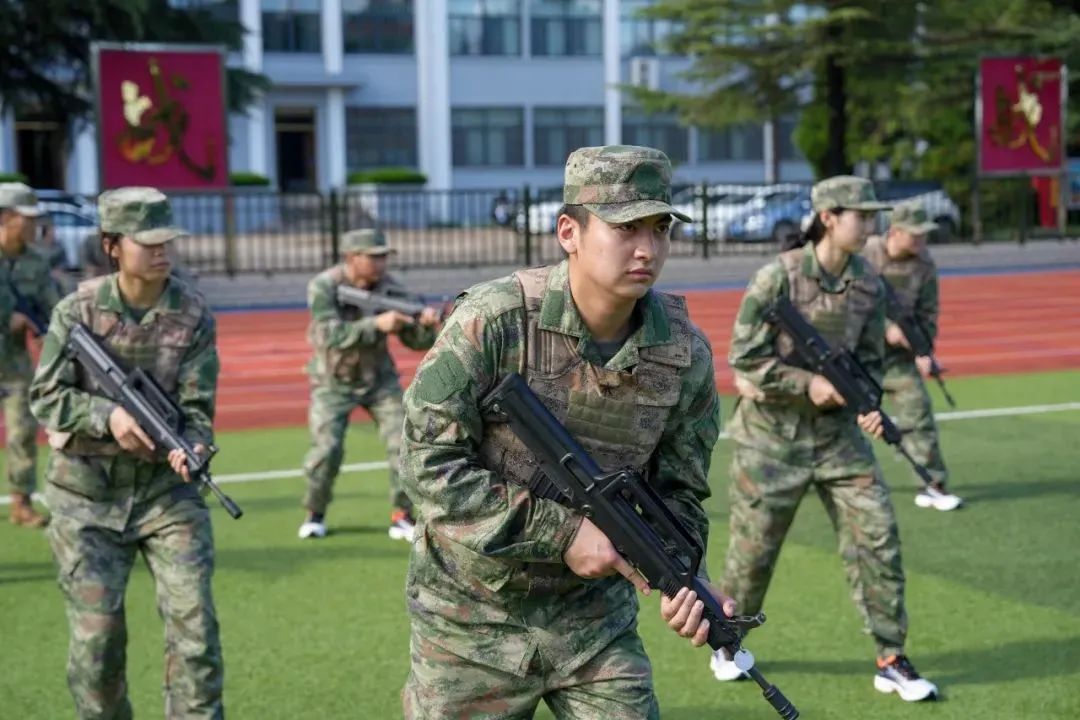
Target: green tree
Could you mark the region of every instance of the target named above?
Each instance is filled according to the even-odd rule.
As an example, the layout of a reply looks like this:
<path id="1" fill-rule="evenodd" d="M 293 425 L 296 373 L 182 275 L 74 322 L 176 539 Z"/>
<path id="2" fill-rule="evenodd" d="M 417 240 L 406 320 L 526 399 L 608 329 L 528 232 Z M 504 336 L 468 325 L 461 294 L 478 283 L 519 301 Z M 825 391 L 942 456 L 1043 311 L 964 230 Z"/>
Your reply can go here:
<path id="1" fill-rule="evenodd" d="M 245 29 L 235 20 L 223 19 L 212 4 L 192 2 L 183 8 L 163 0 L 0 0 L 0 101 L 5 107 L 40 112 L 69 123 L 86 118 L 93 109 L 90 49 L 91 41 L 221 44 L 233 50 L 240 49 Z M 231 111 L 242 111 L 269 83 L 265 76 L 230 67 L 227 73 L 227 92 Z"/>

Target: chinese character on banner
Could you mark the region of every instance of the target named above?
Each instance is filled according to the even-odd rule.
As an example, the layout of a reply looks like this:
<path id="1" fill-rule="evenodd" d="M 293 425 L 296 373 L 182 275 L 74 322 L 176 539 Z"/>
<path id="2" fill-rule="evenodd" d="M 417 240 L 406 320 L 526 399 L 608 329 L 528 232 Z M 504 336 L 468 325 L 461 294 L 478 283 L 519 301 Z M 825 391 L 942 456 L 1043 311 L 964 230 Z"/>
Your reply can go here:
<path id="1" fill-rule="evenodd" d="M 980 63 L 980 102 L 981 120 L 979 138 L 980 174 L 1015 174 L 1060 172 L 1064 161 L 1062 150 L 1064 115 L 1062 96 L 1063 65 L 1059 58 L 1008 57 L 983 59 Z"/>
<path id="2" fill-rule="evenodd" d="M 206 189 L 228 187 L 227 149 L 228 145 L 224 79 L 224 53 L 218 48 L 114 46 L 96 46 L 96 88 L 98 112 L 101 185 L 103 189 L 129 185 L 149 185 L 164 189 Z"/>

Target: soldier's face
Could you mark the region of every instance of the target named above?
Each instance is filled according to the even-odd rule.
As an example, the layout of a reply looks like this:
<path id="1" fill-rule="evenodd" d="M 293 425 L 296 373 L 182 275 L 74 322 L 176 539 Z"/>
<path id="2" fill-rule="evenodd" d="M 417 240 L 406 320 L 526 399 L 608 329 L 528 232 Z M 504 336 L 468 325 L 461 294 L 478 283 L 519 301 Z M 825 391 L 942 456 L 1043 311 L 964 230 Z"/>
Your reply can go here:
<path id="1" fill-rule="evenodd" d="M 906 230 L 896 227 L 890 228 L 890 244 L 896 253 L 904 257 L 920 254 L 925 244 L 925 235 L 921 234 L 916 234 Z"/>
<path id="2" fill-rule="evenodd" d="M 111 248 L 112 256 L 117 260 L 119 269 L 122 274 L 148 282 L 153 282 L 163 280 L 167 277 L 171 268 L 170 253 L 170 242 L 156 245 L 143 245 L 134 241 L 130 236 L 123 236 L 119 243 L 114 243 Z"/>
<path id="3" fill-rule="evenodd" d="M 668 255 L 670 244 L 671 217 L 664 213 L 622 224 L 610 224 L 594 217 L 583 227 L 567 215 L 560 216 L 557 228 L 560 243 L 569 255 L 577 273 L 603 292 L 629 299 L 641 298 L 657 280 Z"/>
<path id="4" fill-rule="evenodd" d="M 5 250 L 18 252 L 27 244 L 32 242 L 37 225 L 36 218 L 25 216 L 12 210 L 0 211 L 0 227 L 2 231 L 0 235 L 0 244 Z"/>
<path id="5" fill-rule="evenodd" d="M 859 252 L 865 244 L 867 239 L 873 230 L 876 211 L 865 211 L 846 209 L 838 215 L 827 212 L 820 213 L 826 227 L 826 235 L 835 246 L 844 251 L 853 254 Z"/>
<path id="6" fill-rule="evenodd" d="M 377 284 L 386 274 L 388 259 L 388 255 L 372 255 L 361 253 L 355 253 L 348 256 L 347 260 L 350 270 L 350 274 L 355 282 L 368 285 Z"/>

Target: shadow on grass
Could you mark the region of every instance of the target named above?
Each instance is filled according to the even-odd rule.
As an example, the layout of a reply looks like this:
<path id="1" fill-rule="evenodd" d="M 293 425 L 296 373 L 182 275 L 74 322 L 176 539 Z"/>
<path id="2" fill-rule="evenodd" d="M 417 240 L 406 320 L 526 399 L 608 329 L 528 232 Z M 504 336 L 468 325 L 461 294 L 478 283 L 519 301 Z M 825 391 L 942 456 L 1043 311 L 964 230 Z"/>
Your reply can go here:
<path id="1" fill-rule="evenodd" d="M 1080 673 L 1080 635 L 1040 640 L 1032 639 L 1003 643 L 994 648 L 962 649 L 936 653 L 924 653 L 912 658 L 918 668 L 930 679 L 939 685 L 947 696 L 949 686 L 964 685 L 986 685 L 1030 679 L 1066 676 Z M 769 672 L 786 673 L 806 673 L 832 675 L 869 675 L 873 672 L 872 660 L 806 660 L 780 660 L 763 663 L 761 669 L 768 676 Z"/>

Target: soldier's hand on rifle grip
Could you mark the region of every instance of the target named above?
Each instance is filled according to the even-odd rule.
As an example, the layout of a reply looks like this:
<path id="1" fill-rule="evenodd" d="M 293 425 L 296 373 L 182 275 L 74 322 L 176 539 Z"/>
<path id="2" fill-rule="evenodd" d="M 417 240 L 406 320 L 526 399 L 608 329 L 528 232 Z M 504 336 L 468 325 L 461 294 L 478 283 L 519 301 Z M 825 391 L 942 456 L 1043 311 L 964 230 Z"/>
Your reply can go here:
<path id="1" fill-rule="evenodd" d="M 401 328 L 414 322 L 411 317 L 395 310 L 390 310 L 379 314 L 375 318 L 375 325 L 378 330 L 385 334 L 390 335 L 398 333 Z"/>
<path id="2" fill-rule="evenodd" d="M 932 359 L 928 356 L 917 356 L 915 359 L 915 363 L 920 375 L 924 378 L 931 377 Z"/>
<path id="3" fill-rule="evenodd" d="M 910 344 L 899 325 L 893 323 L 888 323 L 885 333 L 885 339 L 887 344 L 896 347 L 902 347 L 909 350 L 911 349 Z"/>
<path id="4" fill-rule="evenodd" d="M 108 423 L 110 432 L 114 438 L 123 449 L 143 459 L 148 460 L 152 459 L 155 444 L 137 423 L 135 419 L 121 406 L 117 405 L 110 414 Z"/>
<path id="5" fill-rule="evenodd" d="M 702 619 L 704 604 L 693 591 L 683 586 L 673 598 L 665 596 L 661 598 L 661 616 L 671 629 L 684 638 L 688 638 L 694 647 L 699 647 L 708 641 L 709 622 Z M 731 618 L 737 609 L 735 601 L 710 587 L 711 592 L 720 603 L 726 615 Z"/>
<path id="6" fill-rule="evenodd" d="M 815 374 L 811 379 L 808 390 L 808 395 L 811 401 L 815 406 L 823 408 L 830 408 L 844 405 L 845 401 L 835 388 L 830 381 L 823 376 Z"/>
<path id="7" fill-rule="evenodd" d="M 863 414 L 857 416 L 857 423 L 862 430 L 876 439 L 878 439 L 882 436 L 883 430 L 881 411 L 876 410 L 869 413 Z"/>
<path id="8" fill-rule="evenodd" d="M 431 307 L 425 307 L 419 317 L 418 322 L 421 326 L 430 327 L 436 326 L 440 320 L 440 316 L 438 311 Z"/>
<path id="9" fill-rule="evenodd" d="M 650 589 L 644 578 L 620 555 L 606 535 L 593 523 L 588 519 L 584 518 L 574 538 L 564 554 L 564 561 L 571 570 L 580 577 L 588 579 L 606 577 L 617 573 L 622 575 L 632 582 L 636 588 L 646 595 L 650 593 Z"/>
<path id="10" fill-rule="evenodd" d="M 187 463 L 187 459 L 185 453 L 179 449 L 173 449 L 168 456 L 168 461 L 173 470 L 182 477 L 185 482 L 190 483 L 191 479 Z M 193 446 L 195 453 L 201 456 L 205 456 L 206 452 L 206 446 L 200 443 Z"/>

